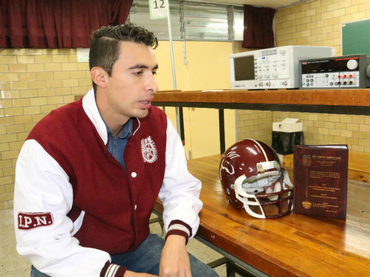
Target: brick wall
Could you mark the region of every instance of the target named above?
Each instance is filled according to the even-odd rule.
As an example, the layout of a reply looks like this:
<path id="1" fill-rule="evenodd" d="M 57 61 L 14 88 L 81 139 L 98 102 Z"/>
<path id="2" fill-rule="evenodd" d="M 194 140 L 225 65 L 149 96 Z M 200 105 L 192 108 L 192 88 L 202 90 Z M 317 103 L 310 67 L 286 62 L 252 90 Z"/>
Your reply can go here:
<path id="1" fill-rule="evenodd" d="M 343 23 L 362 20 L 370 17 L 370 1 L 366 0 L 312 0 L 284 8 L 277 11 L 275 18 L 276 38 L 277 46 L 294 45 L 330 46 L 336 48 L 336 56 L 341 56 L 341 27 Z M 350 150 L 353 151 L 370 153 L 370 116 L 330 114 L 323 114 L 288 112 L 273 112 L 273 121 L 277 122 L 287 117 L 298 118 L 303 122 L 305 138 L 305 144 L 322 144 L 339 143 L 348 144 Z"/>
<path id="2" fill-rule="evenodd" d="M 336 55 L 341 56 L 341 27 L 343 23 L 354 21 L 362 20 L 370 17 L 370 1 L 366 0 L 310 0 L 278 10 L 275 16 L 276 40 L 277 46 L 294 45 L 333 46 L 336 50 Z"/>
<path id="3" fill-rule="evenodd" d="M 237 110 L 237 135 L 238 133 L 237 141 L 239 141 L 247 138 L 251 138 L 262 141 L 271 146 L 272 141 L 271 137 L 272 125 L 272 111 L 241 110 Z"/>
<path id="4" fill-rule="evenodd" d="M 77 49 L 0 49 L 0 210 L 13 207 L 14 175 L 16 160 L 23 143 L 29 132 L 38 121 L 52 110 L 74 100 L 74 94 L 84 94 L 91 86 L 91 81 L 88 69 L 88 63 L 77 63 Z"/>

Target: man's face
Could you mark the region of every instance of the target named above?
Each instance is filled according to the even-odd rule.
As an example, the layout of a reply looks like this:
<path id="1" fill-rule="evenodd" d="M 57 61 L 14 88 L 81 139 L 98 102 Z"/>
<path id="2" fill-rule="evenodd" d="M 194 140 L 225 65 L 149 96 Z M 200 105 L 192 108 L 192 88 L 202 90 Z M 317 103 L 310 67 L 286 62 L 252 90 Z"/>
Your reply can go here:
<path id="1" fill-rule="evenodd" d="M 120 54 L 118 59 L 114 64 L 111 77 L 107 76 L 107 85 L 104 91 L 106 95 L 106 100 L 112 116 L 127 119 L 134 117 L 142 118 L 148 114 L 148 110 L 151 106 L 151 102 L 154 96 L 154 93 L 158 91 L 157 85 L 154 79 L 154 75 L 158 67 L 154 52 L 151 47 L 140 44 L 129 42 L 122 42 L 120 45 Z"/>

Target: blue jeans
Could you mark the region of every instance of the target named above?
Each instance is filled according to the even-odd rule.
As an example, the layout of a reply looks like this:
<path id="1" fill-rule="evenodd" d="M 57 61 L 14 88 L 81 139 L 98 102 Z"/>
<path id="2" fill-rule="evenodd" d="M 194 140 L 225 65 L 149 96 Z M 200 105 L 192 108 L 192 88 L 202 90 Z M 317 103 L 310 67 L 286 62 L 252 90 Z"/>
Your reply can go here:
<path id="1" fill-rule="evenodd" d="M 113 264 L 117 264 L 121 266 L 125 267 L 129 270 L 135 272 L 147 273 L 155 275 L 159 275 L 159 266 L 162 249 L 164 245 L 164 239 L 160 237 L 156 234 L 150 234 L 146 240 L 134 251 L 122 254 L 115 255 L 111 256 Z M 192 277 L 218 277 L 218 274 L 214 271 L 207 265 L 203 263 L 190 254 L 189 253 L 191 267 Z M 32 266 L 31 273 L 31 277 L 50 277 L 47 275 L 42 273 Z"/>

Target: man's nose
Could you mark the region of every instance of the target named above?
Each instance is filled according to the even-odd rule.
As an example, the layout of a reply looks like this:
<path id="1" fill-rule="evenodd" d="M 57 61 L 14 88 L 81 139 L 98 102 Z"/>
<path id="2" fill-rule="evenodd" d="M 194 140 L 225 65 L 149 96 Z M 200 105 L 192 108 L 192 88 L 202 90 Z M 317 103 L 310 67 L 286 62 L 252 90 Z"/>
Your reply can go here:
<path id="1" fill-rule="evenodd" d="M 148 76 L 147 85 L 147 89 L 153 91 L 151 92 L 156 93 L 158 91 L 158 87 L 154 77 L 154 74 L 150 74 L 149 78 Z"/>

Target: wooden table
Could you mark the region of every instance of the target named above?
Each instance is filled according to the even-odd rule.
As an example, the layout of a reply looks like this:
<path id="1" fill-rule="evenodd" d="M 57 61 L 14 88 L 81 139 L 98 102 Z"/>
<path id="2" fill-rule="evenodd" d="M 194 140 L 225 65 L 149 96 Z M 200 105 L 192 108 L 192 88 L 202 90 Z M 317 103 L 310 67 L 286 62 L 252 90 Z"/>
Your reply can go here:
<path id="1" fill-rule="evenodd" d="M 189 171 L 201 180 L 203 184 L 200 198 L 205 203 L 200 215 L 201 222 L 197 237 L 213 248 L 227 255 L 233 259 L 249 265 L 270 276 L 321 276 L 325 277 L 340 276 L 370 276 L 370 184 L 362 182 L 350 181 L 348 189 L 347 221 L 291 214 L 279 219 L 256 219 L 250 216 L 243 210 L 236 210 L 227 203 L 218 176 L 219 155 L 203 158 L 189 160 Z M 161 212 L 162 208 L 160 203 L 156 203 L 155 210 Z"/>

